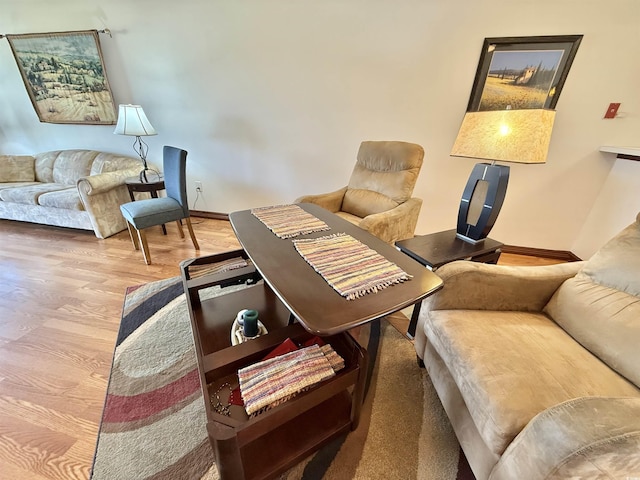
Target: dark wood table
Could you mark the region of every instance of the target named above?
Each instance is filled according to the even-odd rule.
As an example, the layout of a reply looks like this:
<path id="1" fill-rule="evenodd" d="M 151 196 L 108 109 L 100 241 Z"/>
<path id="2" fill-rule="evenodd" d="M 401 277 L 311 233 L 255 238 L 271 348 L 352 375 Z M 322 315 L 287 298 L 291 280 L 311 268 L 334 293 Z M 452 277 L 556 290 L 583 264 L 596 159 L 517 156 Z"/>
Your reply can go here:
<path id="1" fill-rule="evenodd" d="M 160 176 L 147 182 L 141 181 L 139 177 L 129 177 L 125 179 L 125 183 L 127 186 L 131 200 L 136 201 L 134 194 L 136 192 L 149 192 L 152 198 L 158 198 L 158 191 L 165 189 L 164 178 Z"/>
<path id="2" fill-rule="evenodd" d="M 474 243 L 467 242 L 457 237 L 456 229 L 426 235 L 422 235 L 396 242 L 396 247 L 402 252 L 419 262 L 430 270 L 435 270 L 445 264 L 458 260 L 466 260 L 485 263 L 497 263 L 501 254 L 502 243 L 486 237 L 482 242 Z M 411 339 L 415 334 L 420 308 L 419 302 L 414 308 L 407 334 Z"/>
<path id="3" fill-rule="evenodd" d="M 248 210 L 230 213 L 231 224 L 242 246 L 265 281 L 298 321 L 310 332 L 321 336 L 332 335 L 366 323 L 416 304 L 442 286 L 442 279 L 411 258 L 369 233 L 319 206 L 311 204 L 299 204 L 302 208 L 327 224 L 332 230 L 308 234 L 297 238 L 315 238 L 335 233 L 346 233 L 373 249 L 412 276 L 411 280 L 381 290 L 376 293 L 368 294 L 354 300 L 348 300 L 335 291 L 302 257 L 295 249 L 291 239 L 281 239 L 274 234 Z"/>
<path id="4" fill-rule="evenodd" d="M 197 364 L 207 421 L 206 428 L 213 451 L 221 480 L 265 480 L 275 478 L 335 438 L 357 428 L 363 401 L 368 367 L 368 354 L 347 331 L 324 338 L 344 360 L 344 367 L 333 376 L 255 417 L 249 417 L 243 406 L 231 404 L 229 390 L 239 387 L 238 370 L 261 360 L 286 340 L 300 346 L 314 337 L 298 323 L 289 324 L 289 312 L 265 283 L 251 262 L 237 268 L 213 272 L 210 267 L 230 259 L 240 260 L 248 258 L 244 249 L 182 261 L 181 269 L 194 342 Z M 230 327 L 238 311 L 246 307 L 257 309 L 268 333 L 236 345 L 230 342 Z M 224 292 L 225 288 L 243 284 L 241 289 Z M 221 290 L 219 295 L 210 295 L 211 287 Z"/>
<path id="5" fill-rule="evenodd" d="M 399 250 L 408 255 L 425 266 L 434 270 L 447 263 L 457 260 L 468 260 L 486 263 L 497 263 L 501 253 L 502 243 L 489 238 L 475 244 L 462 240 L 456 236 L 456 229 L 425 235 L 416 236 L 412 238 L 400 241 L 395 244 Z"/>
<path id="6" fill-rule="evenodd" d="M 148 192 L 152 198 L 158 198 L 158 192 L 165 189 L 164 178 L 160 175 L 154 179 L 152 178 L 146 182 L 142 181 L 140 177 L 129 177 L 125 179 L 125 183 L 128 189 L 131 201 L 136 201 L 134 193 L 139 192 Z M 161 227 L 164 235 L 167 233 L 164 223 Z"/>
<path id="7" fill-rule="evenodd" d="M 236 251 L 188 260 L 181 263 L 182 275 L 196 349 L 196 356 L 207 417 L 207 429 L 222 480 L 260 480 L 274 478 L 335 438 L 357 428 L 364 396 L 367 373 L 368 353 L 346 330 L 415 304 L 443 285 L 441 279 L 414 260 L 356 226 L 315 205 L 301 204 L 302 208 L 326 223 L 332 229 L 295 238 L 314 238 L 340 232 L 347 233 L 376 251 L 414 277 L 410 280 L 352 300 L 342 297 L 296 251 L 291 239 L 280 239 L 248 210 L 230 213 L 230 220 L 243 249 Z M 238 385 L 238 369 L 257 362 L 288 337 L 298 345 L 315 335 L 321 335 L 345 361 L 345 367 L 334 376 L 258 416 L 249 418 L 242 407 L 229 405 L 227 415 L 209 402 L 212 392 L 225 391 Z M 257 309 L 269 334 L 231 346 L 229 329 L 237 312 L 243 308 Z M 205 270 L 212 264 L 239 258 L 248 260 L 245 266 L 208 275 Z M 245 288 L 209 298 L 203 293 L 210 287 L 224 287 L 246 283 Z M 197 271 L 204 268 L 205 273 L 198 277 Z"/>

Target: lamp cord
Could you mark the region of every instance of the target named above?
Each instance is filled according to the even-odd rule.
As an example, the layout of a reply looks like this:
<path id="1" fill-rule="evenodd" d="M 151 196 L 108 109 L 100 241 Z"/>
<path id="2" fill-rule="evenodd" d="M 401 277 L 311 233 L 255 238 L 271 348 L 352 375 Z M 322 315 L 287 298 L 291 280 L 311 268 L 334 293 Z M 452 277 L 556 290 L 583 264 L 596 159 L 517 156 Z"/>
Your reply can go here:
<path id="1" fill-rule="evenodd" d="M 192 210 L 195 210 L 196 205 L 200 196 L 201 191 L 198 187 L 198 189 L 196 189 L 196 197 L 193 204 Z M 196 225 L 202 223 L 203 221 L 194 222 L 192 219 L 192 224 Z"/>

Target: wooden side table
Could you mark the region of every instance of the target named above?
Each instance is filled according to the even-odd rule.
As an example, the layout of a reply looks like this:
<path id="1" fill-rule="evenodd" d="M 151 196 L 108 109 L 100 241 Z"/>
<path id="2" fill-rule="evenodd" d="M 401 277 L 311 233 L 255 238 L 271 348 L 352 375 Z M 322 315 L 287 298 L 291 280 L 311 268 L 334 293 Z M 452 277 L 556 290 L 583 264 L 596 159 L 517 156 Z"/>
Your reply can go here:
<path id="1" fill-rule="evenodd" d="M 151 179 L 147 182 L 142 182 L 139 177 L 129 177 L 125 179 L 125 183 L 127 186 L 131 201 L 135 201 L 134 192 L 149 192 L 152 198 L 158 198 L 158 191 L 165 189 L 164 178 L 160 175 L 155 180 Z M 166 234 L 166 228 L 163 223 L 162 228 L 163 234 Z"/>
<path id="2" fill-rule="evenodd" d="M 445 264 L 458 260 L 465 260 L 477 262 L 494 264 L 498 262 L 503 244 L 495 240 L 488 238 L 481 242 L 474 244 L 464 241 L 456 236 L 456 229 L 415 237 L 394 243 L 398 249 L 431 270 L 435 270 Z M 415 305 L 407 333 L 409 337 L 414 338 L 421 302 Z"/>

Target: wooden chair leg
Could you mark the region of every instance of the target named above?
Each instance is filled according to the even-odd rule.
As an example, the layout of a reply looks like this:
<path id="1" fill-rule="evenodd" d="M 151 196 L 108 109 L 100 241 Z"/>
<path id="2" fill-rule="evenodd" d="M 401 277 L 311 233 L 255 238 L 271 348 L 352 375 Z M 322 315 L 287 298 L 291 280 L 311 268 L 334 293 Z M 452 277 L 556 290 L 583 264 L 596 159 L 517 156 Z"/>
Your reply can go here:
<path id="1" fill-rule="evenodd" d="M 200 250 L 199 245 L 197 241 L 193 230 L 191 221 L 189 217 L 185 218 L 189 234 L 193 243 L 194 247 L 196 250 Z"/>
<path id="2" fill-rule="evenodd" d="M 179 234 L 181 239 L 184 239 L 184 233 L 181 222 L 179 219 L 176 223 L 178 227 Z"/>
<path id="3" fill-rule="evenodd" d="M 134 232 L 134 228 L 127 220 L 127 225 L 129 234 L 134 248 L 134 250 L 139 250 L 139 246 L 138 242 L 137 233 Z"/>
<path id="4" fill-rule="evenodd" d="M 149 251 L 148 244 L 145 232 L 142 230 L 137 230 L 138 235 L 139 237 L 139 241 L 142 247 L 143 256 L 146 264 L 149 265 L 151 264 L 151 260 Z"/>

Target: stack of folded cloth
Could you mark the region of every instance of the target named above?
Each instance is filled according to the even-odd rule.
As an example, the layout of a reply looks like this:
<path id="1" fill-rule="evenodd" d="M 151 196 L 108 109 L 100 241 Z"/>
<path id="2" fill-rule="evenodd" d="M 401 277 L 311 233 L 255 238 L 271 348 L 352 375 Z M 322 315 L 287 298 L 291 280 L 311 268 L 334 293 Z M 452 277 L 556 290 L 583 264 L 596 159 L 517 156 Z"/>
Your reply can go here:
<path id="1" fill-rule="evenodd" d="M 233 270 L 245 267 L 249 265 L 249 261 L 241 257 L 236 257 L 209 264 L 197 265 L 190 265 L 188 268 L 189 279 L 193 279 L 212 274 L 224 273 Z"/>
<path id="2" fill-rule="evenodd" d="M 240 390 L 247 414 L 253 416 L 278 405 L 316 384 L 331 377 L 345 366 L 344 361 L 329 344 L 320 345 L 314 344 L 294 351 L 262 361 L 239 370 L 238 375 L 240 386 Z"/>

